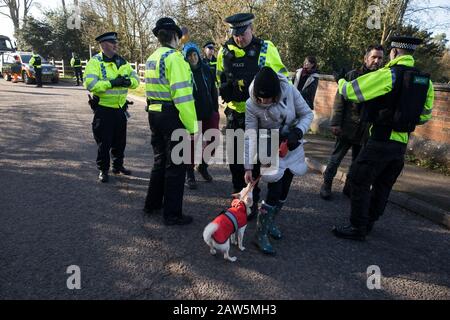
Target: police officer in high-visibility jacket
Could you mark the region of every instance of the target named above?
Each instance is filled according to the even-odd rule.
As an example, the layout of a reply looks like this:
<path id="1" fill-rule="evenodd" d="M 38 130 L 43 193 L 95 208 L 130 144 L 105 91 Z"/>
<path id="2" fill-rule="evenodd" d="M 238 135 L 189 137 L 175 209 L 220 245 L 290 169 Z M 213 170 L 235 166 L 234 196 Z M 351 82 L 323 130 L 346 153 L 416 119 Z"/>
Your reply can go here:
<path id="1" fill-rule="evenodd" d="M 164 17 L 158 20 L 153 31 L 161 46 L 147 59 L 145 76 L 148 111 L 148 117 L 151 133 L 151 142 L 154 154 L 154 163 L 151 173 L 147 196 L 145 202 L 144 212 L 151 214 L 163 209 L 163 216 L 165 225 L 185 225 L 192 222 L 192 217 L 183 214 L 182 210 L 186 165 L 173 160 L 171 156 L 172 150 L 181 140 L 171 141 L 172 133 L 178 129 L 188 135 L 196 133 L 198 129 L 194 99 L 191 73 L 189 64 L 185 61 L 181 52 L 176 49 L 182 36 L 182 31 L 171 18 Z"/>
<path id="2" fill-rule="evenodd" d="M 127 100 L 128 88 L 136 89 L 139 84 L 139 77 L 128 62 L 117 54 L 118 46 L 117 33 L 113 32 L 108 32 L 97 37 L 96 39 L 100 44 L 102 51 L 90 59 L 86 66 L 84 86 L 93 94 L 93 98 L 90 102 L 91 107 L 95 113 L 92 125 L 93 133 L 98 146 L 97 166 L 100 171 L 99 180 L 104 183 L 109 181 L 110 152 L 113 158 L 113 174 L 119 174 L 130 175 L 131 171 L 124 167 L 124 152 L 126 145 L 126 139 L 128 108 Z"/>
<path id="3" fill-rule="evenodd" d="M 219 89 L 221 97 L 227 104 L 225 111 L 227 118 L 227 123 L 226 128 L 234 130 L 245 128 L 245 114 L 246 102 L 249 97 L 249 87 L 255 76 L 262 67 L 267 66 L 273 69 L 275 72 L 280 73 L 288 77 L 288 72 L 282 62 L 277 49 L 271 41 L 263 40 L 256 38 L 253 34 L 253 23 L 255 16 L 250 13 L 239 13 L 226 18 L 225 21 L 230 25 L 232 37 L 220 48 L 217 59 L 217 76 L 220 84 Z M 237 139 L 234 140 L 234 159 L 229 159 L 232 161 L 229 165 L 232 177 L 233 193 L 239 193 L 246 185 L 244 179 L 245 171 L 243 163 L 243 153 L 238 155 L 237 148 Z M 260 189 L 256 186 L 253 192 L 254 203 L 249 219 L 255 217 L 258 211 L 258 204 Z M 259 175 L 259 167 L 255 166 L 253 170 L 253 174 L 255 178 Z"/>
<path id="4" fill-rule="evenodd" d="M 29 65 L 33 67 L 35 72 L 36 86 L 37 87 L 42 87 L 42 61 L 41 56 L 33 52 L 33 54 L 29 62 Z"/>
<path id="5" fill-rule="evenodd" d="M 70 64 L 74 71 L 75 77 L 76 75 L 77 86 L 81 85 L 80 84 L 83 80 L 82 67 L 81 60 L 78 55 L 79 54 L 74 54 L 70 62 Z"/>
<path id="6" fill-rule="evenodd" d="M 430 120 L 432 111 L 434 96 L 433 85 L 428 74 L 423 73 L 414 66 L 413 52 L 422 41 L 412 37 L 392 37 L 390 56 L 391 61 L 384 67 L 378 70 L 359 77 L 352 81 L 348 82 L 343 79 L 339 79 L 339 93 L 347 100 L 358 103 L 365 102 L 363 112 L 363 119 L 371 124 L 369 140 L 352 165 L 350 178 L 351 188 L 351 210 L 350 225 L 334 228 L 333 232 L 337 237 L 362 241 L 372 229 L 375 223 L 384 212 L 391 189 L 404 166 L 404 156 L 410 134 L 416 127 Z"/>

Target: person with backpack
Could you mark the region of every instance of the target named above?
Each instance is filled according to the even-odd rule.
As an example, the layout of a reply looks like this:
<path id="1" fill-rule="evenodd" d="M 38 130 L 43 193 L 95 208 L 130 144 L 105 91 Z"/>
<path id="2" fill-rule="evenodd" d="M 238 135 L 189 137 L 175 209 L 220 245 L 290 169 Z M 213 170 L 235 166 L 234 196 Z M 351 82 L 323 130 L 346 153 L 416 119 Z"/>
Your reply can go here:
<path id="1" fill-rule="evenodd" d="M 365 102 L 362 119 L 370 123 L 370 138 L 352 165 L 350 178 L 351 188 L 351 208 L 350 225 L 339 227 L 334 227 L 332 231 L 336 237 L 355 240 L 364 241 L 367 234 L 371 232 L 375 223 L 384 212 L 392 188 L 404 166 L 404 158 L 410 134 L 415 130 L 416 125 L 422 125 L 431 119 L 434 97 L 434 88 L 429 75 L 414 67 L 415 63 L 413 56 L 414 51 L 422 43 L 421 39 L 405 36 L 396 36 L 391 39 L 390 62 L 384 67 L 378 70 L 359 77 L 352 81 L 339 80 L 339 92 L 346 100 L 359 103 Z"/>

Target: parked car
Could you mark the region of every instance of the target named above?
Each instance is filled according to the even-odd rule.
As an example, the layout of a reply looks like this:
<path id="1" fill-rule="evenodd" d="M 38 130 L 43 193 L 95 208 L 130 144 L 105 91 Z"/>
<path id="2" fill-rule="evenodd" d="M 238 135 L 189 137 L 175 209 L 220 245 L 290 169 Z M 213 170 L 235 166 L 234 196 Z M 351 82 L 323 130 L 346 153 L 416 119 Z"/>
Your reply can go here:
<path id="1" fill-rule="evenodd" d="M 28 84 L 33 84 L 36 82 L 35 75 L 35 71 L 33 67 L 28 64 L 32 56 L 32 52 L 8 52 L 3 54 L 0 65 L 0 72 L 5 80 L 11 81 L 12 77 L 11 67 L 15 62 L 15 57 L 18 56 L 22 65 L 22 68 L 19 79 Z M 59 73 L 57 68 L 41 57 L 42 63 L 42 81 L 44 82 L 59 83 Z"/>

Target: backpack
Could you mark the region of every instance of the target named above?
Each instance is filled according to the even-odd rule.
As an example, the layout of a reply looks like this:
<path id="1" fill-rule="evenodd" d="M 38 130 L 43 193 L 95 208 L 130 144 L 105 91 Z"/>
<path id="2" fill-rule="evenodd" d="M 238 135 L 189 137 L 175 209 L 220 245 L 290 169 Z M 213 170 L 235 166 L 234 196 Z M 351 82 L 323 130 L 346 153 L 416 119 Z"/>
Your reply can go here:
<path id="1" fill-rule="evenodd" d="M 395 94 L 392 105 L 392 116 L 390 125 L 393 130 L 400 132 L 413 132 L 416 126 L 420 121 L 420 117 L 423 111 L 427 96 L 430 80 L 430 75 L 422 72 L 416 68 L 399 65 L 393 67 L 396 80 L 394 87 Z"/>

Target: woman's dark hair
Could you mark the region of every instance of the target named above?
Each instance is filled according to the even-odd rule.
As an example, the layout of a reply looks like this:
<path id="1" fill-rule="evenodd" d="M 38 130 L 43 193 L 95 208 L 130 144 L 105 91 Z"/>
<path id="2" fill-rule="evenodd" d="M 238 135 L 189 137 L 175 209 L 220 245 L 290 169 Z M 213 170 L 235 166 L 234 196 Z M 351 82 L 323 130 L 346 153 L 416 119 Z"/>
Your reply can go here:
<path id="1" fill-rule="evenodd" d="M 306 59 L 307 60 L 312 64 L 314 65 L 313 69 L 316 69 L 317 67 L 317 60 L 315 56 L 307 56 Z"/>
<path id="2" fill-rule="evenodd" d="M 170 43 L 174 37 L 174 36 L 178 36 L 175 30 L 166 30 L 162 29 L 158 31 L 158 37 L 157 35 L 158 40 L 162 45 L 166 45 L 170 44 Z"/>

